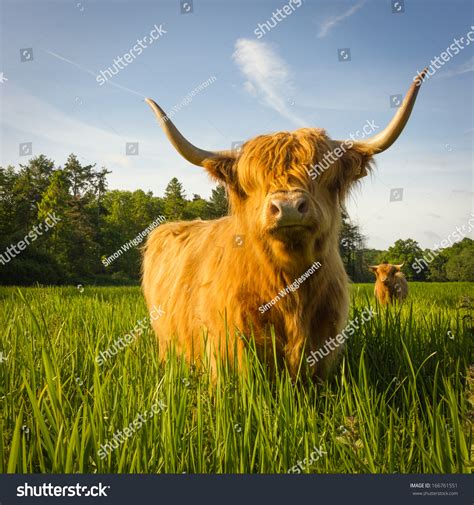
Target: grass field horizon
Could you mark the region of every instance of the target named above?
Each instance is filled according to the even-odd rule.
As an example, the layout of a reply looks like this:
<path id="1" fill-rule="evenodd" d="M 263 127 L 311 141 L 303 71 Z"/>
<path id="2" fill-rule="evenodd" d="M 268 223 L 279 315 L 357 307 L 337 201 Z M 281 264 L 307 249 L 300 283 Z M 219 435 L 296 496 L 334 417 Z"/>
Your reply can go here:
<path id="1" fill-rule="evenodd" d="M 0 472 L 89 473 L 467 473 L 472 471 L 473 384 L 471 303 L 474 296 L 474 283 L 453 283 L 411 283 L 408 301 L 401 307 L 376 307 L 376 315 L 349 338 L 344 358 L 331 380 L 319 385 L 294 385 L 285 370 L 272 380 L 249 353 L 250 373 L 246 378 L 223 365 L 214 384 L 206 372 L 187 365 L 177 356 L 171 356 L 163 363 L 158 363 L 156 339 L 150 328 L 100 366 L 95 358 L 148 316 L 140 287 L 77 287 L 0 288 L 0 351 L 4 352 L 0 368 L 1 427 L 0 448 Z M 349 321 L 375 303 L 372 284 L 352 284 Z M 118 447 L 99 453 L 114 438 Z M 119 441 L 113 436 L 129 427 Z"/>

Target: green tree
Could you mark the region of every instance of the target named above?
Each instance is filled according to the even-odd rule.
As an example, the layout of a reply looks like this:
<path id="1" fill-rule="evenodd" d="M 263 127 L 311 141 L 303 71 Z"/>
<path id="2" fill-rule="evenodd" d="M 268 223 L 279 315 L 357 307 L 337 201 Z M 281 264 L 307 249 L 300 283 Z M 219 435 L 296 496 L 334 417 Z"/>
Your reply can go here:
<path id="1" fill-rule="evenodd" d="M 93 171 L 95 165 L 82 165 L 75 154 L 70 154 L 63 169 L 65 175 L 69 183 L 73 197 L 77 199 L 81 196 L 84 196 L 88 191 L 95 195 L 95 182 L 98 174 Z"/>
<path id="2" fill-rule="evenodd" d="M 54 162 L 50 160 L 43 155 L 40 155 L 29 160 L 28 165 L 20 165 L 20 169 L 15 179 L 15 183 L 11 190 L 12 191 L 11 198 L 14 202 L 15 208 L 15 213 L 14 228 L 16 232 L 23 234 L 36 222 L 38 209 L 37 206 L 42 197 L 43 193 L 49 185 L 51 176 L 54 170 Z"/>
<path id="3" fill-rule="evenodd" d="M 474 241 L 466 238 L 456 244 L 455 244 L 450 248 L 445 251 L 448 256 L 445 268 L 446 268 L 446 275 L 449 281 L 466 281 L 470 282 L 474 281 Z"/>
<path id="4" fill-rule="evenodd" d="M 49 186 L 46 188 L 38 205 L 38 221 L 42 222 L 47 218 L 49 214 L 53 214 L 61 220 L 42 237 L 41 241 L 44 242 L 44 249 L 62 258 L 62 263 L 66 262 L 68 249 L 70 240 L 69 235 L 70 230 L 69 217 L 69 213 L 72 199 L 69 190 L 69 182 L 64 171 L 60 169 L 54 172 L 51 178 Z"/>
<path id="5" fill-rule="evenodd" d="M 170 181 L 165 190 L 164 203 L 164 210 L 166 218 L 170 220 L 178 220 L 183 218 L 186 203 L 185 194 L 182 185 L 175 176 Z"/>
<path id="6" fill-rule="evenodd" d="M 411 239 L 400 239 L 395 242 L 393 246 L 389 247 L 387 251 L 381 254 L 378 259 L 378 263 L 385 261 L 389 263 L 396 264 L 405 263 L 403 270 L 407 278 L 407 279 L 421 281 L 426 279 L 427 273 L 426 269 L 421 270 L 418 274 L 412 267 L 412 264 L 419 258 L 423 258 L 423 251 L 415 240 Z"/>
<path id="7" fill-rule="evenodd" d="M 203 219 L 203 220 L 211 218 L 211 210 L 209 202 L 200 197 L 200 195 L 194 194 L 193 196 L 193 200 L 186 203 L 185 211 L 183 215 L 184 219 Z"/>
<path id="8" fill-rule="evenodd" d="M 227 215 L 229 211 L 229 206 L 225 187 L 222 185 L 218 185 L 212 192 L 210 199 L 209 205 L 210 209 L 210 218 L 219 218 Z"/>
<path id="9" fill-rule="evenodd" d="M 355 282 L 360 281 L 362 275 L 363 263 L 363 259 L 364 237 L 361 233 L 358 225 L 351 223 L 349 216 L 343 211 L 339 246 L 341 255 L 347 272 L 351 279 Z"/>
<path id="10" fill-rule="evenodd" d="M 108 274 L 113 274 L 119 277 L 131 279 L 139 279 L 141 259 L 140 246 L 144 244 L 145 238 L 140 244 L 128 246 L 127 244 L 148 227 L 164 212 L 164 204 L 162 199 L 153 196 L 151 192 L 145 193 L 141 189 L 133 192 L 127 191 L 114 190 L 108 192 L 104 198 L 104 205 L 106 214 L 102 228 L 101 257 L 108 257 L 125 245 L 128 249 L 104 270 Z"/>
<path id="11" fill-rule="evenodd" d="M 357 280 L 359 282 L 374 282 L 374 275 L 368 267 L 378 263 L 378 259 L 383 252 L 383 251 L 376 249 L 364 249 L 362 252 L 362 266 L 360 276 Z"/>
<path id="12" fill-rule="evenodd" d="M 434 282 L 440 282 L 447 281 L 446 269 L 446 265 L 448 258 L 443 251 L 432 251 L 427 248 L 424 252 L 424 258 L 431 260 L 429 263 L 429 269 L 427 275 L 427 279 Z"/>
<path id="13" fill-rule="evenodd" d="M 16 223 L 18 210 L 17 206 L 18 202 L 15 198 L 13 192 L 18 176 L 15 172 L 13 165 L 6 168 L 0 167 L 0 245 L 14 232 Z"/>

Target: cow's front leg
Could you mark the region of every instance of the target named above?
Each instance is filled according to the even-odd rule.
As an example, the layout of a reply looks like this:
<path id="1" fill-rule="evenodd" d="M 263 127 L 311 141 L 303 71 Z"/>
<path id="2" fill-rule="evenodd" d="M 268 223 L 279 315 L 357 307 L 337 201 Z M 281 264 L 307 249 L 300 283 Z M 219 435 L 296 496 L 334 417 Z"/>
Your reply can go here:
<path id="1" fill-rule="evenodd" d="M 309 330 L 309 325 L 307 326 L 303 325 L 299 317 L 297 315 L 287 323 L 286 332 L 286 343 L 284 348 L 285 360 L 288 370 L 292 378 L 295 379 L 298 375 L 305 374 L 306 367 L 304 361 L 304 352 L 308 342 Z"/>
<path id="2" fill-rule="evenodd" d="M 344 349 L 346 336 L 342 332 L 341 327 L 341 323 L 337 321 L 326 321 L 314 326 L 313 332 L 310 338 L 306 360 L 308 365 L 309 370 L 308 374 L 316 380 L 324 380 L 329 376 L 336 366 L 339 361 Z"/>

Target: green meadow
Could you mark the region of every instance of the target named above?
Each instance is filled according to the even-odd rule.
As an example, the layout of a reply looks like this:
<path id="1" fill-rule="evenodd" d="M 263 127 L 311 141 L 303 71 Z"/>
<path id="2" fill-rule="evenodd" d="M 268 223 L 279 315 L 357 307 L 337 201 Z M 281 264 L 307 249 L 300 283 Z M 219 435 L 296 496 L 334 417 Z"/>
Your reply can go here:
<path id="1" fill-rule="evenodd" d="M 373 473 L 464 473 L 472 471 L 474 379 L 472 326 L 474 283 L 411 283 L 408 301 L 401 307 L 376 308 L 376 315 L 349 338 L 345 356 L 332 379 L 322 385 L 293 384 L 285 370 L 271 378 L 249 350 L 249 375 L 241 376 L 223 362 L 214 383 L 206 370 L 188 366 L 177 356 L 170 354 L 163 364 L 157 361 L 157 345 L 150 327 L 100 366 L 95 358 L 148 315 L 139 287 L 96 287 L 0 288 L 0 472 L 169 473 Z M 351 320 L 369 306 L 375 306 L 372 284 L 351 285 Z M 103 449 L 114 439 L 116 448 Z"/>

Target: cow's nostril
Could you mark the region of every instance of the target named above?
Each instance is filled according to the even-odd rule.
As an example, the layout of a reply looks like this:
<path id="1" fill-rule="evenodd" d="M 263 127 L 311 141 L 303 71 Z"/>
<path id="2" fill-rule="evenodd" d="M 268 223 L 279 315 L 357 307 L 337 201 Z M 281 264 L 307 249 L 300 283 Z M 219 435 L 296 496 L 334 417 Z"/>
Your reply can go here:
<path id="1" fill-rule="evenodd" d="M 298 206 L 297 209 L 299 213 L 304 214 L 308 212 L 309 204 L 308 205 L 308 200 L 305 199 L 301 201 Z"/>
<path id="2" fill-rule="evenodd" d="M 271 202 L 270 207 L 270 213 L 273 215 L 278 215 L 281 211 L 281 209 L 279 205 L 274 202 Z"/>

